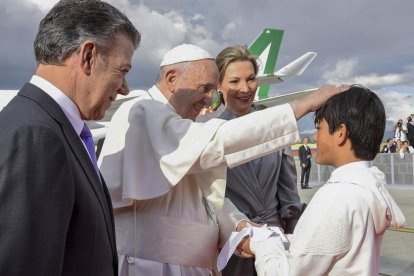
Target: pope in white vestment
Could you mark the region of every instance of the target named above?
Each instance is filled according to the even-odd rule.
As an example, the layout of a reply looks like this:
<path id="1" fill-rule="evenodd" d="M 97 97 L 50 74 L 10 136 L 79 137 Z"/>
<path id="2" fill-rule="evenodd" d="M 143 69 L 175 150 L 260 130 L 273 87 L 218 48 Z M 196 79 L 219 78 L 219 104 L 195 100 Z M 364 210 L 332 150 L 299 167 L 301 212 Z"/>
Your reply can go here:
<path id="1" fill-rule="evenodd" d="M 142 97 L 124 103 L 113 116 L 99 160 L 100 169 L 107 183 L 113 202 L 121 275 L 212 275 L 219 244 L 219 234 L 223 244 L 241 219 L 247 219 L 227 200 L 223 201 L 227 166 L 233 167 L 255 158 L 268 154 L 300 140 L 295 116 L 289 104 L 254 113 L 229 121 L 214 119 L 204 124 L 181 118 L 155 85 L 148 92 L 142 91 Z"/>

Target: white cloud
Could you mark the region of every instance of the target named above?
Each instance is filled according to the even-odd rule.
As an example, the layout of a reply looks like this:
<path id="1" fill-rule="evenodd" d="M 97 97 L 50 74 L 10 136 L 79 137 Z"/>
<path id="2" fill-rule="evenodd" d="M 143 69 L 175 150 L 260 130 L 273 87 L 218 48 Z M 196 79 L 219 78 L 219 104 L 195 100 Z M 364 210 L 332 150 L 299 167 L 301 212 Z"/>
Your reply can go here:
<path id="1" fill-rule="evenodd" d="M 341 83 L 360 84 L 366 86 L 370 88 L 378 88 L 391 86 L 404 85 L 414 85 L 414 65 L 410 65 L 405 68 L 403 72 L 399 73 L 390 73 L 382 75 L 374 73 L 370 73 L 363 75 L 356 75 L 355 70 L 360 66 L 360 62 L 355 59 L 350 59 L 348 60 L 341 60 L 337 62 L 334 69 L 327 68 L 323 74 L 323 79 L 328 83 Z"/>
<path id="2" fill-rule="evenodd" d="M 356 83 L 361 84 L 368 87 L 381 87 L 394 85 L 398 85 L 404 82 L 404 74 L 389 74 L 381 76 L 380 76 L 376 74 L 370 74 L 368 75 L 362 76 L 358 76 L 352 79 L 351 83 Z"/>
<path id="3" fill-rule="evenodd" d="M 221 35 L 222 39 L 227 40 L 233 39 L 234 38 L 234 34 L 236 31 L 236 24 L 233 22 L 228 22 L 224 27 L 221 33 Z"/>
<path id="4" fill-rule="evenodd" d="M 335 64 L 335 68 L 332 69 L 328 68 L 322 76 L 324 80 L 328 83 L 346 83 L 346 79 L 347 80 L 354 74 L 355 68 L 359 62 L 355 59 L 348 59 L 346 60 L 341 60 L 339 61 Z"/>
<path id="5" fill-rule="evenodd" d="M 279 93 L 314 87 L 329 82 L 359 82 L 371 87 L 400 84 L 414 85 L 414 70 L 403 67 L 414 63 L 410 50 L 414 45 L 414 37 L 408 35 L 411 26 L 414 2 L 406 1 L 396 6 L 384 1 L 367 9 L 368 0 L 358 1 L 348 7 L 340 1 L 334 1 L 328 5 L 331 10 L 336 10 L 335 16 L 319 9 L 317 4 L 266 1 L 266 10 L 260 5 L 252 5 L 244 1 L 214 1 L 207 3 L 203 1 L 179 0 L 166 1 L 158 0 L 106 0 L 127 14 L 143 35 L 142 44 L 134 56 L 133 67 L 138 69 L 140 73 L 131 72 L 130 85 L 135 88 L 145 88 L 152 82 L 162 56 L 169 49 L 183 42 L 190 42 L 204 47 L 214 55 L 228 45 L 237 44 L 249 44 L 263 28 L 267 27 L 286 30 L 276 66 L 285 65 L 295 57 L 310 50 L 320 53 L 309 69 L 300 77 L 288 79 L 282 84 L 271 88 Z M 4 60 L 13 65 L 13 72 L 1 74 L 0 80 L 3 86 L 15 87 L 27 80 L 14 72 L 24 72 L 23 76 L 31 75 L 33 70 L 25 68 L 33 55 L 32 45 L 40 19 L 58 0 L 0 0 L 0 33 L 4 38 L 0 60 L 4 64 Z M 386 13 L 391 7 L 396 10 L 384 17 L 378 15 Z M 370 21 L 365 20 L 368 11 Z M 350 22 L 349 14 L 355 15 Z M 387 39 L 383 40 L 385 31 Z"/>
<path id="6" fill-rule="evenodd" d="M 189 14 L 184 12 L 179 9 L 173 9 L 163 12 L 159 10 L 155 10 L 143 2 L 135 5 L 126 0 L 118 1 L 116 3 L 116 7 L 125 12 L 132 22 L 142 34 L 142 41 L 140 46 L 134 56 L 133 65 L 133 69 L 128 77 L 128 81 L 133 89 L 144 88 L 148 87 L 152 85 L 158 73 L 158 67 L 163 56 L 167 51 L 176 46 L 183 43 L 191 43 L 204 48 L 209 51 L 214 55 L 221 47 L 213 38 L 213 33 L 209 27 L 204 24 L 204 15 L 200 14 Z"/>
<path id="7" fill-rule="evenodd" d="M 203 15 L 199 13 L 195 14 L 194 14 L 191 19 L 191 21 L 195 23 L 196 22 L 198 22 L 200 24 L 204 23 L 205 18 L 204 15 Z"/>
<path id="8" fill-rule="evenodd" d="M 406 118 L 410 115 L 414 113 L 414 88 L 413 92 L 409 93 L 394 91 L 376 91 L 376 92 L 383 102 L 386 114 L 387 120 L 386 130 L 391 130 L 398 119 L 403 119 L 404 123 L 406 123 Z"/>
<path id="9" fill-rule="evenodd" d="M 172 10 L 166 13 L 163 13 L 153 10 L 143 4 L 135 5 L 130 5 L 127 3 L 121 6 L 117 1 L 117 7 L 121 10 L 125 12 L 132 22 L 142 34 L 142 41 L 138 53 L 138 62 L 141 64 L 145 63 L 147 68 L 153 66 L 158 66 L 162 57 L 168 50 L 182 42 L 185 38 L 188 29 L 184 17 L 179 12 Z"/>
<path id="10" fill-rule="evenodd" d="M 352 79 L 351 78 L 351 83 L 356 83 L 364 85 L 368 87 L 383 87 L 401 85 L 414 85 L 414 66 L 408 66 L 403 73 L 392 73 L 386 74 L 381 76 L 376 74 L 370 74 L 363 76 L 358 76 Z"/>
<path id="11" fill-rule="evenodd" d="M 150 63 L 158 65 L 164 53 L 173 47 L 183 43 L 194 43 L 211 51 L 216 49 L 217 44 L 212 37 L 212 32 L 207 26 L 202 24 L 204 19 L 203 15 L 199 14 L 188 16 L 177 10 L 171 10 L 165 13 L 154 10 L 152 10 L 142 2 L 138 5 L 131 5 L 126 2 L 122 5 L 117 1 L 117 8 L 125 11 L 127 15 L 142 34 L 142 44 L 138 52 L 146 53 L 143 58 Z"/>
<path id="12" fill-rule="evenodd" d="M 38 8 L 45 12 L 51 9 L 58 1 L 59 0 L 28 0 L 39 7 Z"/>

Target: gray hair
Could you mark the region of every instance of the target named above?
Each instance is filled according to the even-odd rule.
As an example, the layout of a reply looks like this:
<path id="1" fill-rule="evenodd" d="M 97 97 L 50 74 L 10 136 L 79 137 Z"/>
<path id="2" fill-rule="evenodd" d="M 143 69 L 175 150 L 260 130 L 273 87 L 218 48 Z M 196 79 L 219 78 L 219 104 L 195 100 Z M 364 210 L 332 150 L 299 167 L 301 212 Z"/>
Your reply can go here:
<path id="1" fill-rule="evenodd" d="M 156 83 L 159 83 L 163 81 L 164 75 L 164 74 L 170 70 L 176 70 L 185 77 L 185 73 L 189 71 L 189 70 L 193 70 L 195 65 L 195 62 L 191 61 L 185 61 L 187 62 L 182 62 L 170 65 L 168 65 L 160 67 L 160 69 L 159 73 L 157 77 Z"/>
<path id="2" fill-rule="evenodd" d="M 134 50 L 138 47 L 141 39 L 141 35 L 126 16 L 113 6 L 105 2 L 97 0 L 61 0 L 55 5 L 41 21 L 36 38 L 34 42 L 35 56 L 38 64 L 49 64 L 60 65 L 70 56 L 77 51 L 83 42 L 87 40 L 91 40 L 103 51 L 110 49 L 117 33 L 122 33 L 128 36 L 134 44 Z"/>

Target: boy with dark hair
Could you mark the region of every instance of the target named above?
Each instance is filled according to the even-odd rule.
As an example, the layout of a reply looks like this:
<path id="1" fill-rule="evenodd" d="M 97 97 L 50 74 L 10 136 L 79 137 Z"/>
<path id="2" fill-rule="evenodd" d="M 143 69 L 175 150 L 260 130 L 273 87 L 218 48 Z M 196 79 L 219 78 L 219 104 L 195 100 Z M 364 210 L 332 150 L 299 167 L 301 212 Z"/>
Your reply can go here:
<path id="1" fill-rule="evenodd" d="M 250 249 L 256 256 L 256 268 L 259 275 L 279 275 L 283 270 L 285 275 L 378 275 L 381 243 L 384 232 L 389 226 L 400 227 L 405 225 L 405 217 L 388 192 L 384 174 L 370 163 L 376 155 L 384 134 L 385 122 L 385 113 L 383 104 L 376 94 L 366 88 L 359 86 L 352 86 L 347 92 L 334 96 L 321 108 L 315 112 L 315 123 L 317 131 L 313 139 L 317 142 L 316 162 L 325 165 L 331 165 L 335 168 L 326 184 L 317 191 L 299 221 L 293 234 L 287 236 L 291 243 L 287 251 L 277 236 L 260 242 L 250 241 Z"/>

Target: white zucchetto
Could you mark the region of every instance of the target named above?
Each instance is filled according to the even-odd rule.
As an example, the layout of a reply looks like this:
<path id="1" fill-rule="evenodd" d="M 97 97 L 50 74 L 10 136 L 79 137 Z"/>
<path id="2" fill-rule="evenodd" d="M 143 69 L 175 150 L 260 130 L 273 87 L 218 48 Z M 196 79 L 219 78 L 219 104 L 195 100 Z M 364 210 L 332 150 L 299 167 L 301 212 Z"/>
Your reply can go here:
<path id="1" fill-rule="evenodd" d="M 160 67 L 174 64 L 182 62 L 193 61 L 207 59 L 214 59 L 210 53 L 199 47 L 191 44 L 182 44 L 175 47 L 166 53 L 163 58 L 161 62 Z"/>

